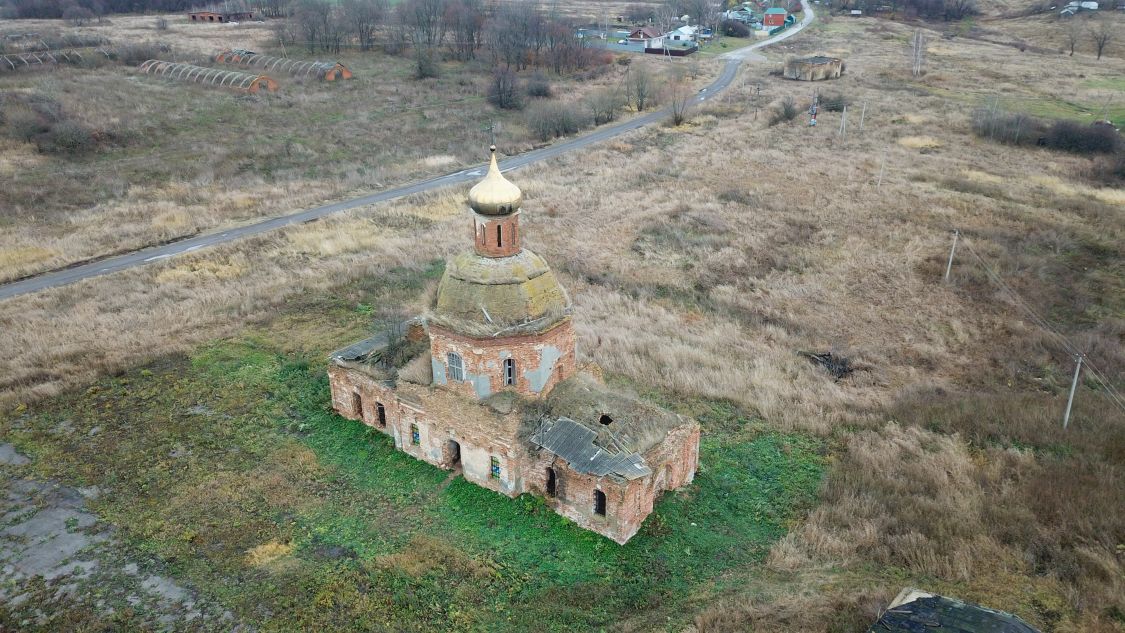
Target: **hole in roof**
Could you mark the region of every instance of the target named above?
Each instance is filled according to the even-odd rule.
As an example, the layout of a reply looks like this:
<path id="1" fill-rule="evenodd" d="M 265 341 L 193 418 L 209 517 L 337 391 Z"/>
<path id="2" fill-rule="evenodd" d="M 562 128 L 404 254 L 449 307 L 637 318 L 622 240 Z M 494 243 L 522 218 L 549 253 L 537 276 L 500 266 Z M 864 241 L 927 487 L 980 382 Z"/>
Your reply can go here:
<path id="1" fill-rule="evenodd" d="M 603 425 L 608 425 L 612 423 L 613 419 L 608 415 L 602 414 L 599 419 L 599 422 Z"/>

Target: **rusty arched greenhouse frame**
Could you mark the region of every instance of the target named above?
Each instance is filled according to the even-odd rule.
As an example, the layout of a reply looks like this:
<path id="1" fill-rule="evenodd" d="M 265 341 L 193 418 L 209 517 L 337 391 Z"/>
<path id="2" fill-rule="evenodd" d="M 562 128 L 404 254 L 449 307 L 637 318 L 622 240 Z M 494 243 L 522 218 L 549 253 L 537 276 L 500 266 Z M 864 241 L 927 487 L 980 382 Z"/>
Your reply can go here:
<path id="1" fill-rule="evenodd" d="M 240 49 L 230 49 L 218 53 L 214 58 L 215 62 L 260 68 L 264 71 L 285 72 L 294 76 L 308 78 L 309 76 L 328 81 L 353 78 L 351 71 L 338 62 L 312 61 L 306 61 L 260 54 Z"/>
<path id="2" fill-rule="evenodd" d="M 251 93 L 256 93 L 263 88 L 270 92 L 276 92 L 279 82 L 263 74 L 257 74 L 203 67 L 191 64 L 151 59 L 140 64 L 139 70 L 145 74 L 156 75 L 178 80 L 213 86 L 234 88 Z"/>

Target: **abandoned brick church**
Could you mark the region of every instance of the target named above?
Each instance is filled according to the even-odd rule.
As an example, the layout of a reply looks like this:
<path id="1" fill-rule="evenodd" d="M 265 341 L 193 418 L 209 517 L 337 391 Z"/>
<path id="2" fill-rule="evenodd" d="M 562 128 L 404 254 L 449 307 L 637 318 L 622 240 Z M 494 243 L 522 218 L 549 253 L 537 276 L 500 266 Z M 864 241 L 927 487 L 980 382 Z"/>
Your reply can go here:
<path id="1" fill-rule="evenodd" d="M 392 437 L 397 449 L 442 468 L 460 471 L 467 480 L 512 497 L 526 492 L 541 496 L 558 513 L 621 544 L 636 534 L 660 493 L 690 484 L 698 463 L 699 425 L 694 421 L 611 390 L 593 376 L 577 370 L 571 300 L 541 256 L 521 247 L 520 220 L 522 191 L 499 172 L 494 146 L 487 176 L 469 191 L 474 247 L 449 261 L 430 312 L 408 322 L 404 332 L 385 332 L 333 353 L 328 369 L 334 407 L 342 416 L 360 421 Z"/>

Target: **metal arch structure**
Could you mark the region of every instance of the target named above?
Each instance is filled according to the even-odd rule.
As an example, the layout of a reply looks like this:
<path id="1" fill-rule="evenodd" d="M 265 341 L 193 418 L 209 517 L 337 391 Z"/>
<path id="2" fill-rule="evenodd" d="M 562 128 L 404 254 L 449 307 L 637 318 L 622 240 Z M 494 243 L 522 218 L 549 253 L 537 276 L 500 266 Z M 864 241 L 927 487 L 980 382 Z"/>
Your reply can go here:
<path id="1" fill-rule="evenodd" d="M 151 59 L 140 64 L 138 70 L 145 74 L 156 75 L 172 79 L 212 86 L 233 88 L 250 92 L 256 92 L 259 87 L 264 87 L 270 91 L 275 91 L 277 87 L 277 82 L 265 75 L 203 67 L 185 63 Z"/>
<path id="2" fill-rule="evenodd" d="M 313 76 L 319 79 L 334 80 L 335 76 L 329 78 L 329 74 L 340 68 L 339 78 L 351 78 L 351 73 L 340 62 L 308 61 L 265 55 L 242 49 L 230 49 L 219 52 L 214 58 L 217 62 L 248 67 L 256 67 L 266 71 L 286 72 L 291 75 L 307 78 Z"/>
<path id="3" fill-rule="evenodd" d="M 84 56 L 76 49 L 60 49 L 52 51 L 34 51 L 13 53 L 0 55 L 0 70 L 13 71 L 22 67 L 56 65 L 64 62 L 74 64 L 85 60 Z"/>

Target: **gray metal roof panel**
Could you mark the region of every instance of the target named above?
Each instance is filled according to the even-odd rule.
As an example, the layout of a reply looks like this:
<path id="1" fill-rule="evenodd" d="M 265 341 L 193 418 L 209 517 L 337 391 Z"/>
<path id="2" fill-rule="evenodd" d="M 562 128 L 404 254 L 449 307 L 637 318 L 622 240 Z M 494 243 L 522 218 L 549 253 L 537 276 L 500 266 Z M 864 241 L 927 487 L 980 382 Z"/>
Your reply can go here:
<path id="1" fill-rule="evenodd" d="M 532 437 L 530 441 L 565 460 L 577 471 L 602 477 L 612 473 L 630 479 L 635 479 L 652 473 L 642 456 L 637 453 L 612 453 L 594 443 L 597 433 L 585 426 L 565 417 L 561 417 L 553 421 L 545 421 Z"/>
<path id="2" fill-rule="evenodd" d="M 347 361 L 360 359 L 370 354 L 374 351 L 386 345 L 387 334 L 383 332 L 367 338 L 335 351 L 330 355 L 330 359 Z"/>

